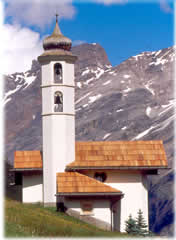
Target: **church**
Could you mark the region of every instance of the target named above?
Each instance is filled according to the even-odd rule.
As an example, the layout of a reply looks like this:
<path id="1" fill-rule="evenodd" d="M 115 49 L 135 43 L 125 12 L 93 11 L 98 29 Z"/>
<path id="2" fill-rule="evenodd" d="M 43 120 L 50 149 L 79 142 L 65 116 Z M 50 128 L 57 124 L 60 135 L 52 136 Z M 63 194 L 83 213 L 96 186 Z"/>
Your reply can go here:
<path id="1" fill-rule="evenodd" d="M 17 185 L 21 185 L 23 203 L 35 203 L 40 202 L 47 206 L 56 206 L 58 211 L 61 211 L 102 228 L 107 230 L 125 232 L 125 222 L 128 218 L 130 214 L 135 218 L 140 208 L 142 210 L 146 223 L 149 224 L 147 175 L 158 174 L 158 170 L 167 168 L 168 164 L 162 140 L 150 141 L 101 141 L 75 142 L 75 105 L 74 100 L 75 94 L 74 67 L 77 57 L 72 54 L 71 49 L 72 41 L 61 33 L 56 15 L 56 24 L 52 34 L 44 39 L 43 44 L 44 52 L 38 58 L 41 68 L 42 113 L 42 127 L 43 147 L 42 151 L 37 150 L 33 151 L 16 151 L 14 154 L 14 163 L 15 181 Z"/>

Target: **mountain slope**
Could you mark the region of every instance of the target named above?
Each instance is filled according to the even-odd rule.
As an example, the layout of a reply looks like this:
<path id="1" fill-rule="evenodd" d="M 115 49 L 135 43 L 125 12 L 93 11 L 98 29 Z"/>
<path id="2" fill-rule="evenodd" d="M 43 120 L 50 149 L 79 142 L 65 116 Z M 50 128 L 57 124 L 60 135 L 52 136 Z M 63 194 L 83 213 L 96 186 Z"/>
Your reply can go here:
<path id="1" fill-rule="evenodd" d="M 173 145 L 174 133 L 173 128 L 175 115 L 174 110 L 174 95 L 173 91 L 174 77 L 174 65 L 173 67 L 175 53 L 173 47 L 154 52 L 144 52 L 136 56 L 131 57 L 117 66 L 112 67 L 103 48 L 97 44 L 84 44 L 79 46 L 73 47 L 73 53 L 78 56 L 78 60 L 75 66 L 75 74 L 76 90 L 75 99 L 76 121 L 76 140 L 86 141 L 91 140 L 144 140 L 159 139 L 163 140 L 169 162 L 169 167 L 173 165 L 174 148 Z M 40 68 L 37 61 L 33 61 L 32 65 L 30 70 L 24 73 L 16 73 L 5 77 L 5 93 L 4 100 L 5 104 L 6 144 L 6 155 L 11 163 L 13 160 L 13 154 L 15 150 L 27 150 L 42 149 L 41 124 L 41 109 Z M 161 187 L 156 177 L 150 177 L 150 188 L 154 187 L 153 202 L 157 206 L 157 201 L 161 196 L 160 192 L 156 191 Z M 163 215 L 152 218 L 152 225 L 156 224 Z M 170 190 L 171 198 L 173 203 L 173 196 L 171 188 Z M 166 189 L 170 181 L 165 182 Z M 163 225 L 162 227 L 157 231 L 162 233 Z M 168 196 L 163 195 L 163 200 Z M 164 172 L 165 176 L 170 174 Z M 169 210 L 171 207 L 167 205 Z"/>

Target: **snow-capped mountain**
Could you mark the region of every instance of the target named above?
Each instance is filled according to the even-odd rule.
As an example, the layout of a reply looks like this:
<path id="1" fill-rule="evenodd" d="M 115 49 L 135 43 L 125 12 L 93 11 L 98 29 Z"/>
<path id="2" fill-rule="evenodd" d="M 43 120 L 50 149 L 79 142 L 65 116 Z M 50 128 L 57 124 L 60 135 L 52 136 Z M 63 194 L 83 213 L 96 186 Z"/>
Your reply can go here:
<path id="1" fill-rule="evenodd" d="M 144 52 L 138 55 L 131 57 L 117 66 L 112 67 L 103 48 L 98 43 L 78 45 L 72 49 L 73 53 L 78 56 L 78 60 L 75 66 L 75 82 L 76 88 L 75 101 L 76 123 L 76 140 L 86 141 L 91 140 L 145 140 L 162 139 L 164 142 L 170 168 L 173 164 L 174 147 L 173 146 L 174 132 L 173 128 L 175 115 L 174 110 L 175 101 L 174 98 L 174 62 L 175 54 L 174 47 L 172 47 L 154 52 Z M 5 134 L 6 138 L 6 157 L 11 163 L 13 160 L 13 154 L 15 150 L 27 150 L 42 149 L 41 124 L 41 112 L 40 67 L 38 62 L 34 60 L 30 70 L 24 73 L 15 73 L 5 77 L 4 105 L 6 130 Z M 172 189 L 167 187 L 173 180 L 167 182 L 168 176 L 173 173 L 171 172 L 163 172 L 159 182 L 157 177 L 150 177 L 150 190 L 151 196 L 150 207 L 151 229 L 161 233 L 172 233 L 173 213 L 172 205 L 173 203 L 173 196 Z M 161 181 L 164 181 L 163 188 L 171 192 L 168 199 L 164 192 L 159 191 Z M 162 209 L 154 215 L 152 209 L 158 209 L 158 201 Z M 160 220 L 166 224 L 161 225 L 157 225 Z M 169 205 L 165 204 L 169 198 Z"/>

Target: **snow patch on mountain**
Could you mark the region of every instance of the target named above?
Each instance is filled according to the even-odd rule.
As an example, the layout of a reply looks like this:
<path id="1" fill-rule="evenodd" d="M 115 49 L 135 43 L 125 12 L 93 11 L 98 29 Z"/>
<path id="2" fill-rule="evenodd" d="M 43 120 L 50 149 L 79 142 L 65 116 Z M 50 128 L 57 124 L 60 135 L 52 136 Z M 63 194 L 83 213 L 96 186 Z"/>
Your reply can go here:
<path id="1" fill-rule="evenodd" d="M 26 80 L 24 89 L 26 89 L 36 78 L 36 76 L 29 76 L 31 77 L 26 77 L 25 80 Z M 27 85 L 26 86 L 26 84 L 27 84 Z"/>
<path id="2" fill-rule="evenodd" d="M 16 92 L 24 86 L 22 85 L 17 85 L 17 87 L 13 90 L 8 91 L 5 95 L 4 98 L 3 102 L 4 100 L 4 106 L 8 101 L 6 100 L 10 97 L 8 96 L 11 96 Z"/>
<path id="3" fill-rule="evenodd" d="M 160 50 L 156 52 L 155 53 L 155 57 L 159 55 L 161 52 L 161 50 Z"/>
<path id="4" fill-rule="evenodd" d="M 99 98 L 103 95 L 99 94 L 98 95 L 90 97 L 89 98 L 89 103 L 92 103 L 99 99 Z"/>
<path id="5" fill-rule="evenodd" d="M 82 83 L 81 82 L 77 82 L 76 84 L 78 88 L 81 88 L 82 87 Z"/>
<path id="6" fill-rule="evenodd" d="M 89 73 L 90 71 L 90 70 L 87 66 L 86 70 L 84 70 L 81 74 L 81 76 L 83 76 Z"/>
<path id="7" fill-rule="evenodd" d="M 172 108 L 173 108 L 174 105 L 176 100 L 174 99 L 172 100 L 171 101 L 170 99 L 169 104 L 160 106 L 165 109 L 159 113 L 158 116 L 160 116 L 164 114 L 169 110 Z"/>
<path id="8" fill-rule="evenodd" d="M 97 80 L 99 77 L 100 79 L 100 76 L 106 71 L 104 69 L 98 68 L 95 72 Z"/>
<path id="9" fill-rule="evenodd" d="M 142 132 L 135 137 L 131 139 L 132 141 L 135 140 L 139 140 L 140 139 L 149 133 L 154 127 L 155 126 L 151 126 L 150 128 Z"/>
<path id="10" fill-rule="evenodd" d="M 111 134 L 112 133 L 108 133 L 104 135 L 103 140 L 104 140 L 110 136 Z"/>
<path id="11" fill-rule="evenodd" d="M 149 67 L 151 65 L 155 65 L 156 66 L 160 64 L 164 65 L 164 64 L 168 62 L 168 60 L 167 59 L 157 58 L 156 62 L 153 62 L 149 63 Z"/>
<path id="12" fill-rule="evenodd" d="M 15 74 L 11 74 L 10 77 L 11 81 L 15 83 L 15 89 L 7 91 L 4 96 L 3 103 L 4 101 L 4 105 L 11 100 L 11 96 L 15 94 L 16 92 L 20 90 L 24 90 L 29 86 L 35 81 L 36 77 L 35 75 L 31 76 L 28 76 L 29 73 L 27 72 L 23 73 Z M 10 100 L 9 98 L 10 96 Z"/>
<path id="13" fill-rule="evenodd" d="M 132 140 L 137 140 L 142 138 L 148 134 L 152 131 L 152 133 L 154 133 L 162 131 L 172 123 L 170 122 L 174 122 L 175 118 L 176 113 L 175 115 L 174 113 L 173 115 L 161 122 L 157 123 L 156 123 L 146 130 L 138 134 L 138 135 L 131 139 Z M 165 110 L 161 112 L 158 114 L 156 115 L 159 116 L 167 112 L 172 108 L 173 108 L 173 104 L 174 100 L 169 101 L 171 102 L 171 103 L 167 105 L 163 105 L 165 106 Z M 152 108 L 150 107 L 149 106 L 146 110 L 146 113 L 149 117 L 152 113 Z"/>
<path id="14" fill-rule="evenodd" d="M 133 56 L 133 59 L 134 57 L 137 62 L 138 58 L 144 56 L 144 53 L 140 53 L 142 54 L 139 54 L 135 56 Z"/>
<path id="15" fill-rule="evenodd" d="M 128 87 L 124 90 L 122 91 L 125 93 L 126 93 L 132 90 L 133 89 L 127 86 Z"/>
<path id="16" fill-rule="evenodd" d="M 168 62 L 170 61 L 168 60 L 173 61 L 174 59 L 175 53 L 170 53 L 174 50 L 171 48 L 167 51 L 165 51 L 167 52 L 163 54 L 160 58 L 156 56 L 158 56 L 161 52 L 161 50 L 156 53 L 155 56 L 156 58 L 157 57 L 155 60 L 154 62 L 149 63 L 149 67 L 151 65 L 156 65 L 156 66 L 161 64 L 162 65 L 163 65 Z"/>
<path id="17" fill-rule="evenodd" d="M 88 106 L 88 104 L 84 104 L 83 107 L 84 108 Z"/>
<path id="18" fill-rule="evenodd" d="M 110 81 L 112 80 L 110 80 L 106 81 L 104 84 L 103 82 L 103 86 L 107 85 L 112 82 Z"/>
<path id="19" fill-rule="evenodd" d="M 3 105 L 5 106 L 10 100 L 11 102 L 11 98 L 7 98 L 6 101 L 5 99 Z"/>
<path id="20" fill-rule="evenodd" d="M 156 95 L 155 94 L 154 90 L 150 87 L 152 83 L 150 80 L 148 83 L 144 85 L 152 94 L 152 95 Z"/>
<path id="21" fill-rule="evenodd" d="M 83 96 L 74 103 L 77 104 L 90 95 L 92 92 L 88 92 L 87 94 Z"/>
<path id="22" fill-rule="evenodd" d="M 100 78 L 103 73 L 104 75 L 105 70 L 99 67 L 98 67 L 95 69 L 91 69 L 87 67 L 81 74 L 81 76 L 86 76 L 88 73 L 90 76 L 90 78 L 83 82 L 83 85 L 87 85 L 91 82 Z M 79 86 L 81 87 L 83 86 L 80 86 L 80 83 Z"/>
<path id="23" fill-rule="evenodd" d="M 109 69 L 110 68 L 113 66 L 109 65 L 105 65 L 105 67 Z"/>
<path id="24" fill-rule="evenodd" d="M 149 105 L 146 110 L 146 114 L 149 118 L 150 117 L 151 111 L 152 109 Z"/>
<path id="25" fill-rule="evenodd" d="M 130 75 L 125 74 L 125 75 L 122 76 L 127 79 L 130 78 Z"/>
<path id="26" fill-rule="evenodd" d="M 95 80 L 93 76 L 92 78 L 88 79 L 84 84 L 88 85 L 88 84 L 94 80 Z"/>
<path id="27" fill-rule="evenodd" d="M 118 74 L 114 72 L 116 71 L 110 71 L 112 72 L 107 72 L 110 74 L 114 76 L 116 76 Z"/>
<path id="28" fill-rule="evenodd" d="M 162 108 L 164 108 L 168 107 L 172 105 L 172 106 L 176 104 L 176 99 L 171 99 L 173 100 L 169 100 L 169 104 L 163 105 L 162 104 Z"/>
<path id="29" fill-rule="evenodd" d="M 175 120 L 175 115 L 172 115 L 172 116 L 168 118 L 160 124 L 157 124 L 155 127 L 155 131 L 154 132 L 162 131 L 163 130 L 168 126 L 169 126 L 171 122 Z"/>
<path id="30" fill-rule="evenodd" d="M 119 109 L 115 112 L 119 112 L 124 111 L 124 109 Z"/>

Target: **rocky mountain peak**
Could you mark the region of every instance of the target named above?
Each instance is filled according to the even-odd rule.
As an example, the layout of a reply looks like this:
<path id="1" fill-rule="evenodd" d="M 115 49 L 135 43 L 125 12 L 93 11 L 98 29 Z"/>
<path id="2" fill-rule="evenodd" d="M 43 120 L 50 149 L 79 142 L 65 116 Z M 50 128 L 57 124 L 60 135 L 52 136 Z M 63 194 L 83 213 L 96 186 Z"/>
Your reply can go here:
<path id="1" fill-rule="evenodd" d="M 74 46 L 72 49 L 72 53 L 77 56 L 78 56 L 78 60 L 75 65 L 76 74 L 80 74 L 82 70 L 83 70 L 86 68 L 90 68 L 94 69 L 98 67 L 104 69 L 108 68 L 106 67 L 111 67 L 111 65 L 109 61 L 106 53 L 104 49 L 97 43 L 94 43 L 90 44 L 86 43 L 78 46 Z"/>

